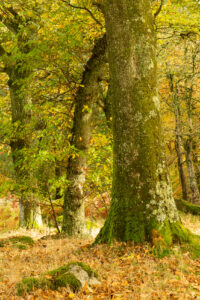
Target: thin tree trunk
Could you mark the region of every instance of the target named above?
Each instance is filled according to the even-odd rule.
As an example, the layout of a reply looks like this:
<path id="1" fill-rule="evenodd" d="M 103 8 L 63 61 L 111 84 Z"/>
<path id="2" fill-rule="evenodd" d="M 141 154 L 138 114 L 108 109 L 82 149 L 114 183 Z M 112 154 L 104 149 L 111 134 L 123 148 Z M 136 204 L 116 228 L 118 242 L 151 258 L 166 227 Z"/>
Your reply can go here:
<path id="1" fill-rule="evenodd" d="M 200 204 L 200 193 L 198 187 L 193 160 L 193 153 L 192 155 L 193 149 L 193 123 L 192 119 L 193 111 L 192 102 L 193 86 L 191 82 L 191 86 L 188 90 L 187 83 L 187 79 L 186 77 L 185 84 L 185 98 L 187 107 L 188 127 L 188 138 L 185 143 L 186 158 L 188 173 L 190 187 L 192 199 L 193 204 Z"/>
<path id="2" fill-rule="evenodd" d="M 177 155 L 178 166 L 179 174 L 182 190 L 182 198 L 187 201 L 189 201 L 189 197 L 187 181 L 184 166 L 184 162 L 183 153 L 180 136 L 179 137 L 176 133 L 175 147 Z"/>
<path id="3" fill-rule="evenodd" d="M 182 143 L 182 126 L 181 119 L 180 102 L 177 89 L 174 85 L 173 75 L 169 73 L 168 77 L 169 81 L 170 92 L 171 90 L 172 96 L 173 106 L 175 118 L 175 150 L 176 148 L 178 166 L 180 182 L 181 182 L 182 191 L 182 195 L 183 199 L 187 201 L 189 200 L 189 196 L 188 185 L 185 171 L 184 166 L 184 155 Z"/>
<path id="4" fill-rule="evenodd" d="M 69 158 L 67 170 L 67 179 L 69 180 L 69 184 L 64 196 L 63 219 L 63 223 L 62 230 L 69 235 L 82 235 L 85 230 L 85 217 L 83 195 L 84 197 L 84 186 L 87 167 L 87 153 L 90 142 L 91 128 L 91 122 L 93 106 L 99 95 L 99 83 L 105 75 L 107 70 L 106 61 L 106 37 L 104 34 L 103 38 L 98 40 L 94 47 L 92 55 L 86 66 L 81 84 L 78 90 L 75 100 L 75 105 L 74 120 L 72 132 L 71 146 L 75 148 L 77 154 L 74 154 Z"/>
<path id="5" fill-rule="evenodd" d="M 187 45 L 187 41 L 185 39 L 184 44 L 185 42 L 184 57 L 185 65 L 184 88 L 185 96 L 186 110 L 188 121 L 188 137 L 185 143 L 186 159 L 188 174 L 190 189 L 191 190 L 192 202 L 195 204 L 200 204 L 200 193 L 198 187 L 193 160 L 193 135 L 194 131 L 193 126 L 193 90 L 196 68 L 196 63 L 195 65 L 196 58 L 195 54 L 192 59 L 192 74 L 190 74 L 191 79 L 188 79 L 188 76 L 186 68 L 187 58 L 188 49 Z"/>
<path id="6" fill-rule="evenodd" d="M 189 138 L 186 143 L 185 149 L 186 151 L 186 158 L 188 173 L 190 187 L 192 199 L 192 202 L 195 204 L 200 204 L 200 195 L 196 178 L 196 176 L 193 162 L 192 155 L 192 140 L 193 139 Z"/>

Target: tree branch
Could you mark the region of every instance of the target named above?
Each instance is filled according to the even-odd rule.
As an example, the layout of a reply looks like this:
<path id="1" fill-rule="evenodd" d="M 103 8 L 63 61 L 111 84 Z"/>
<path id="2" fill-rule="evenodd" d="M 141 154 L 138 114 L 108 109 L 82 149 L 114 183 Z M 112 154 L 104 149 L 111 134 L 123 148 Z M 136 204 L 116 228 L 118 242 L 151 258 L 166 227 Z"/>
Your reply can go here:
<path id="1" fill-rule="evenodd" d="M 164 4 L 164 0 L 161 0 L 161 1 L 160 5 L 158 9 L 154 14 L 154 18 L 156 18 L 159 14 L 161 11 Z"/>
<path id="2" fill-rule="evenodd" d="M 0 22 L 1 22 L 12 32 L 16 35 L 18 32 L 19 27 L 17 23 L 13 22 L 13 20 L 4 19 L 4 18 L 1 14 L 0 17 Z"/>
<path id="3" fill-rule="evenodd" d="M 0 45 L 0 56 L 2 56 L 6 54 L 7 54 L 7 53 L 1 44 Z"/>
<path id="4" fill-rule="evenodd" d="M 94 15 L 88 8 L 84 6 L 84 7 L 77 6 L 70 4 L 70 2 L 63 0 L 62 1 L 66 3 L 67 3 L 67 5 L 73 8 L 79 9 L 87 11 L 95 22 L 102 27 L 104 26 L 102 24 Z"/>

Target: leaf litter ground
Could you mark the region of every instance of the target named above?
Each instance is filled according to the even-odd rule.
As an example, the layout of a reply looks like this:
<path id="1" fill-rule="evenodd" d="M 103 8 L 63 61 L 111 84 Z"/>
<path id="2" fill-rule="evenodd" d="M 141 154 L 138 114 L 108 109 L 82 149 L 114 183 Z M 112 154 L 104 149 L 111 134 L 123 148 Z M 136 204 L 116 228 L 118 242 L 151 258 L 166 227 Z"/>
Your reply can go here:
<path id="1" fill-rule="evenodd" d="M 153 255 L 151 246 L 147 244 L 143 246 L 119 243 L 116 243 L 111 246 L 103 245 L 98 245 L 91 249 L 87 247 L 93 240 L 82 240 L 65 238 L 57 239 L 40 239 L 43 234 L 32 231 L 26 232 L 18 231 L 13 234 L 18 235 L 22 234 L 32 236 L 35 240 L 35 244 L 27 249 L 23 250 L 16 248 L 11 248 L 8 244 L 4 247 L 0 248 L 0 299 L 25 299 L 29 300 L 36 299 L 81 299 L 102 300 L 113 299 L 117 300 L 146 299 L 200 299 L 200 259 L 192 259 L 189 253 L 182 253 L 178 245 L 173 247 L 173 254 L 160 258 Z M 91 266 L 93 269 L 97 270 L 102 281 L 102 285 L 90 288 L 86 284 L 80 293 L 75 295 L 69 289 L 65 288 L 58 291 L 50 291 L 36 290 L 22 297 L 16 296 L 16 283 L 24 278 L 41 274 L 55 268 L 65 265 L 72 261 L 80 261 Z M 199 217 L 183 216 L 183 223 L 194 232 L 199 233 L 200 225 L 200 221 Z"/>

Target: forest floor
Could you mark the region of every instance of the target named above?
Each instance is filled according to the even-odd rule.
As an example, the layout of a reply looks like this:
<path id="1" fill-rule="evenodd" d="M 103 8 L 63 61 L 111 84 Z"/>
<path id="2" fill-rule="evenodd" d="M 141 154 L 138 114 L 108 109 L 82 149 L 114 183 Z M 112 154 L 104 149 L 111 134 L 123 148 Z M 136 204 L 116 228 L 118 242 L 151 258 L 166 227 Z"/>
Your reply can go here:
<path id="1" fill-rule="evenodd" d="M 44 233 L 32 231 L 27 232 L 21 231 L 4 233 L 1 238 L 13 235 L 27 235 L 32 236 L 35 241 L 34 245 L 25 250 L 14 248 L 7 246 L 0 248 L 0 299 L 5 299 L 9 300 L 16 299 L 77 299 L 105 300 L 110 299 L 120 300 L 149 299 L 200 299 L 200 259 L 192 259 L 189 253 L 182 253 L 178 245 L 173 247 L 173 254 L 160 258 L 153 254 L 151 245 L 138 246 L 116 243 L 109 247 L 105 245 L 98 245 L 90 249 L 86 246 L 93 240 L 83 240 L 64 238 L 55 240 L 53 239 L 40 239 Z M 16 296 L 16 283 L 26 277 L 38 275 L 73 261 L 81 261 L 97 270 L 103 285 L 90 288 L 86 286 L 76 295 L 64 288 L 58 291 L 48 291 L 37 290 L 22 297 Z M 200 219 L 197 217 L 187 216 L 183 216 L 183 221 L 188 228 L 195 232 L 200 234 Z"/>

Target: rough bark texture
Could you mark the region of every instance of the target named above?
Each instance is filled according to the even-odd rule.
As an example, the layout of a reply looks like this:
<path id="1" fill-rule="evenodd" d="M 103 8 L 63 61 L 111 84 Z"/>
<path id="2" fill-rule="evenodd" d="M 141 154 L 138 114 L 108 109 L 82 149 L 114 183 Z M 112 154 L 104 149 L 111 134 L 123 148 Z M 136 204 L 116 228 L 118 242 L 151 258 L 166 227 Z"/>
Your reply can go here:
<path id="1" fill-rule="evenodd" d="M 192 137 L 189 137 L 187 141 L 185 146 L 186 154 L 186 161 L 187 165 L 189 182 L 190 186 L 192 201 L 195 204 L 200 204 L 200 195 L 197 182 L 196 177 L 193 160 L 192 157 Z"/>
<path id="2" fill-rule="evenodd" d="M 157 89 L 154 28 L 151 13 L 150 0 L 131 1 L 127 0 L 105 0 L 104 5 L 109 55 L 110 74 L 112 87 L 113 133 L 114 144 L 113 181 L 113 186 L 111 206 L 107 220 L 96 239 L 96 243 L 110 242 L 114 240 L 142 242 L 152 240 L 155 233 L 160 235 L 165 244 L 171 244 L 175 237 L 182 241 L 188 239 L 186 231 L 180 224 L 178 213 L 173 197 L 172 189 L 166 167 L 163 148 L 163 140 L 160 116 L 160 108 Z"/>
<path id="3" fill-rule="evenodd" d="M 97 41 L 94 47 L 92 55 L 86 66 L 81 84 L 78 90 L 75 102 L 74 122 L 73 124 L 71 146 L 73 146 L 77 151 L 76 157 L 71 156 L 69 159 L 67 171 L 67 178 L 70 182 L 65 194 L 64 198 L 63 221 L 63 225 L 62 230 L 69 235 L 80 235 L 84 233 L 85 225 L 84 203 L 83 198 L 83 190 L 87 166 L 87 153 L 90 142 L 90 136 L 91 132 L 90 125 L 92 115 L 93 103 L 97 100 L 99 93 L 99 83 L 105 75 L 107 70 L 106 59 L 106 37 L 105 35 Z"/>
<path id="4" fill-rule="evenodd" d="M 186 141 L 185 142 L 186 160 L 188 173 L 189 183 L 191 192 L 192 202 L 195 204 L 200 204 L 200 193 L 198 187 L 193 160 L 193 133 L 194 135 L 193 121 L 194 107 L 195 107 L 193 98 L 194 96 L 194 91 L 193 91 L 195 84 L 195 72 L 197 72 L 196 67 L 196 58 L 197 57 L 193 56 L 192 61 L 193 65 L 192 72 L 190 75 L 191 78 L 189 80 L 186 69 L 187 61 L 187 54 L 188 50 L 187 48 L 186 41 L 185 40 L 184 59 L 185 63 L 184 78 L 184 98 L 186 105 L 186 109 L 188 124 L 188 137 Z"/>
<path id="5" fill-rule="evenodd" d="M 176 133 L 175 147 L 177 155 L 178 166 L 179 174 L 182 190 L 182 196 L 184 200 L 188 201 L 189 199 L 188 187 L 187 182 L 184 166 L 183 149 L 182 151 L 181 139 L 179 135 L 179 134 Z"/>
<path id="6" fill-rule="evenodd" d="M 108 127 L 111 128 L 112 126 L 112 96 L 111 85 L 109 85 L 108 89 L 107 94 L 104 100 L 104 107 L 103 107 L 105 115 L 107 122 Z"/>

